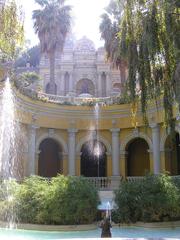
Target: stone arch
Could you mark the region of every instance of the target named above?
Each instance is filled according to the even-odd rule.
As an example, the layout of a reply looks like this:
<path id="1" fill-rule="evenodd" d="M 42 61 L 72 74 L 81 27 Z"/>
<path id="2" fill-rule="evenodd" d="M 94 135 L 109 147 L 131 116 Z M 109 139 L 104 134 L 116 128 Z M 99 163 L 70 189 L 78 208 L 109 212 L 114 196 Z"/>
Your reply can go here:
<path id="1" fill-rule="evenodd" d="M 54 133 L 52 128 L 52 130 L 49 130 L 49 133 L 45 133 L 43 134 L 37 139 L 36 144 L 36 161 L 35 163 L 37 171 L 36 174 L 39 174 L 39 163 L 41 167 L 43 166 L 42 163 L 41 152 L 40 148 L 42 147 L 43 141 L 45 144 L 46 140 L 53 142 L 60 147 L 57 148 L 61 149 L 60 153 L 62 154 L 58 157 L 58 161 L 56 157 L 56 159 L 59 163 L 55 162 L 58 164 L 59 168 L 59 170 L 56 172 L 58 173 L 61 168 L 61 171 L 63 171 L 63 156 L 68 154 L 68 149 L 67 145 L 62 137 Z M 48 168 L 44 167 L 47 165 L 47 161 L 43 168 L 46 169 Z M 43 171 L 47 173 L 47 170 Z M 42 154 L 44 154 L 43 151 Z"/>
<path id="2" fill-rule="evenodd" d="M 81 149 L 80 171 L 81 175 L 85 176 L 86 177 L 106 177 L 107 175 L 107 150 L 104 144 L 98 139 L 92 138 L 91 140 L 83 144 L 82 148 Z"/>
<path id="3" fill-rule="evenodd" d="M 180 134 L 180 126 L 176 126 L 175 129 L 175 133 L 176 131 L 173 141 L 170 137 L 170 133 L 169 135 L 165 130 L 161 139 L 160 144 L 160 150 L 163 154 L 165 163 L 165 170 L 171 175 L 179 175 L 180 173 Z"/>
<path id="4" fill-rule="evenodd" d="M 63 153 L 66 154 L 68 154 L 68 148 L 66 143 L 62 137 L 56 134 L 52 134 L 46 133 L 42 135 L 37 139 L 36 144 L 36 153 L 40 152 L 39 151 L 39 147 L 42 141 L 48 138 L 54 139 L 56 141 L 61 145 L 63 149 Z"/>
<path id="5" fill-rule="evenodd" d="M 149 146 L 147 142 L 144 138 L 139 137 L 135 137 L 127 143 L 126 148 L 126 175 L 129 176 L 143 176 L 148 172 L 150 171 L 150 161 L 149 150 Z"/>
<path id="6" fill-rule="evenodd" d="M 82 146 L 87 142 L 91 140 L 92 140 L 92 137 L 88 136 L 84 136 L 86 137 L 81 138 L 76 147 L 76 153 L 78 156 L 81 152 Z M 107 154 L 110 155 L 111 153 L 111 146 L 109 142 L 103 137 L 100 135 L 98 137 L 98 141 L 102 142 L 105 146 L 107 150 Z M 94 137 L 93 140 L 94 139 L 95 139 Z"/>
<path id="7" fill-rule="evenodd" d="M 121 83 L 117 82 L 113 83 L 113 88 L 116 88 L 120 90 L 121 88 Z"/>
<path id="8" fill-rule="evenodd" d="M 93 96 L 95 95 L 95 87 L 93 81 L 87 78 L 82 78 L 84 79 L 81 79 L 77 82 L 76 87 L 76 91 L 77 95 L 84 94 L 89 94 Z"/>
<path id="9" fill-rule="evenodd" d="M 151 152 L 153 151 L 153 147 L 151 139 L 145 134 L 143 133 L 141 133 L 137 131 L 137 132 L 132 133 L 127 136 L 121 144 L 120 150 L 120 154 L 121 153 L 126 151 L 126 147 L 129 142 L 136 138 L 141 138 L 145 140 L 148 144 L 149 148 L 150 153 Z"/>
<path id="10" fill-rule="evenodd" d="M 165 143 L 167 138 L 169 134 L 167 134 L 166 130 L 161 138 L 160 143 L 160 151 L 164 151 L 165 149 Z M 178 134 L 179 133 L 180 136 L 180 127 L 178 124 L 175 128 L 175 130 Z"/>
<path id="11" fill-rule="evenodd" d="M 57 94 L 57 87 L 56 83 L 54 83 L 48 82 L 46 86 L 46 89 L 45 90 L 47 94 Z"/>
<path id="12" fill-rule="evenodd" d="M 63 152 L 62 145 L 60 145 L 57 141 L 50 137 L 45 139 L 40 143 L 39 150 L 38 160 L 37 173 L 39 176 L 51 178 L 52 177 L 56 177 L 58 173 L 59 174 L 62 174 L 63 172 Z"/>

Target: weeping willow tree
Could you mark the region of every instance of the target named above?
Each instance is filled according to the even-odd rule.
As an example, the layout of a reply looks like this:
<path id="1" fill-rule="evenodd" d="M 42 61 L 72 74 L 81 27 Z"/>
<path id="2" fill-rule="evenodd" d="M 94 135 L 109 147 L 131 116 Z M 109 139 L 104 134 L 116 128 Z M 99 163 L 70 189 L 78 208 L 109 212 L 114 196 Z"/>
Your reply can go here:
<path id="1" fill-rule="evenodd" d="M 0 72 L 4 72 L 1 70 L 4 69 L 6 64 L 15 60 L 17 50 L 21 45 L 23 42 L 24 37 L 23 22 L 22 14 L 19 10 L 16 4 L 15 0 L 5 0 L 4 3 L 0 5 Z"/>
<path id="2" fill-rule="evenodd" d="M 157 100 L 162 95 L 165 112 L 165 126 L 173 126 L 173 103 L 176 97 L 180 106 L 180 79 L 179 74 L 180 68 L 179 64 L 180 58 L 180 4 L 179 0 L 120 0 L 118 2 L 123 4 L 123 10 L 120 18 L 119 19 L 119 31 L 117 35 L 119 39 L 119 43 L 114 55 L 112 57 L 114 60 L 118 59 L 117 55 L 128 62 L 129 73 L 127 82 L 131 100 L 135 104 L 140 98 L 144 118 L 146 121 L 146 113 L 148 100 Z"/>

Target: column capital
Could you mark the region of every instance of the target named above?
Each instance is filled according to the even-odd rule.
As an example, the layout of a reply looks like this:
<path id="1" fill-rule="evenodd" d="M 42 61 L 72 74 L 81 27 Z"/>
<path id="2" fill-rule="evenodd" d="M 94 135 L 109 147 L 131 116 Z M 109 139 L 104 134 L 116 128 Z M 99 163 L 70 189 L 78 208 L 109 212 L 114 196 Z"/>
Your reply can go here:
<path id="1" fill-rule="evenodd" d="M 120 156 L 126 156 L 128 153 L 128 151 L 121 151 L 120 154 Z"/>
<path id="2" fill-rule="evenodd" d="M 68 153 L 64 152 L 61 152 L 61 153 L 63 157 L 63 158 L 68 156 Z"/>
<path id="3" fill-rule="evenodd" d="M 119 133 L 120 132 L 120 128 L 113 128 L 109 130 L 113 133 Z"/>
<path id="4" fill-rule="evenodd" d="M 37 125 L 33 124 L 29 124 L 28 127 L 30 130 L 35 130 L 41 128 Z"/>
<path id="5" fill-rule="evenodd" d="M 149 125 L 152 130 L 159 130 L 159 124 L 157 123 L 153 123 Z"/>
<path id="6" fill-rule="evenodd" d="M 68 131 L 69 134 L 74 133 L 74 134 L 78 132 L 78 129 L 74 128 L 69 128 Z"/>

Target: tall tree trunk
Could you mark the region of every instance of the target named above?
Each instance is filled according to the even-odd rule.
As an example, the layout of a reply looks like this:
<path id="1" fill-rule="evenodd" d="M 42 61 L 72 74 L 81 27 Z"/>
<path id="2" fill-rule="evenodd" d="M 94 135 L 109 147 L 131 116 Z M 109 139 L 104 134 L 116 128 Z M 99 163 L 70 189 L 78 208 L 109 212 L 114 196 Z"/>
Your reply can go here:
<path id="1" fill-rule="evenodd" d="M 55 77 L 55 52 L 53 51 L 49 54 L 50 68 L 50 80 L 49 93 L 52 94 L 56 94 L 56 90 Z"/>

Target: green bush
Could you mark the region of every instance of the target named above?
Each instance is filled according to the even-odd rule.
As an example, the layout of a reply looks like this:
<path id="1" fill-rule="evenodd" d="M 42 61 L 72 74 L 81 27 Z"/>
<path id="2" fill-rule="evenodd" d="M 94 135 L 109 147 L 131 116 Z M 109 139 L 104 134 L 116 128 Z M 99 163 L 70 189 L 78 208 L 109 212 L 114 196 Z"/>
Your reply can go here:
<path id="1" fill-rule="evenodd" d="M 66 177 L 61 175 L 58 176 L 49 181 L 42 177 L 34 176 L 28 178 L 22 183 L 13 188 L 14 190 L 13 197 L 13 201 L 8 202 L 7 198 L 4 198 L 4 191 L 0 191 L 0 220 L 7 221 L 9 218 L 6 217 L 6 211 L 13 208 L 15 210 L 16 218 L 19 221 L 25 223 L 57 224 L 81 224 L 92 223 L 96 217 L 97 209 L 98 202 L 99 202 L 97 190 L 83 177 L 76 177 L 70 176 Z"/>
<path id="2" fill-rule="evenodd" d="M 138 182 L 127 182 L 125 181 L 121 183 L 119 188 L 116 192 L 115 190 L 115 202 L 117 206 L 116 214 L 114 211 L 113 216 L 112 215 L 114 221 L 116 222 L 124 222 L 126 223 L 135 222 L 139 219 L 140 213 L 140 208 L 139 210 L 141 192 L 140 183 Z"/>
<path id="3" fill-rule="evenodd" d="M 142 208 L 141 215 L 142 221 L 162 221 L 166 220 L 168 221 L 173 219 L 174 218 L 180 217 L 180 212 L 179 203 L 180 197 L 178 189 L 173 182 L 171 177 L 167 175 L 162 174 L 157 176 L 154 175 L 146 176 L 142 184 L 142 189 L 141 204 Z"/>
<path id="4" fill-rule="evenodd" d="M 123 182 L 120 187 L 115 193 L 115 201 L 117 205 L 117 211 L 115 215 L 116 222 L 131 222 L 142 221 L 146 222 L 161 221 L 167 221 L 180 219 L 180 192 L 178 188 L 174 183 L 171 177 L 164 174 L 158 175 L 147 175 L 142 181 L 134 182 Z"/>
<path id="5" fill-rule="evenodd" d="M 16 202 L 17 216 L 19 221 L 25 223 L 39 223 L 38 220 L 38 214 L 40 214 L 44 206 L 44 203 L 46 199 L 47 191 L 49 187 L 49 182 L 45 179 L 41 177 L 35 176 L 31 176 L 33 177 L 26 178 L 25 180 L 20 186 L 16 193 Z"/>

